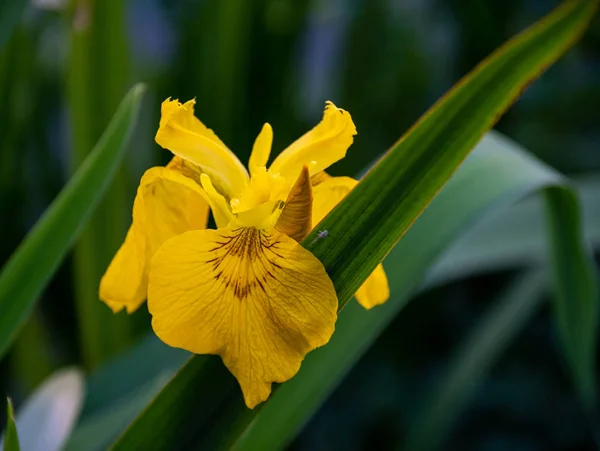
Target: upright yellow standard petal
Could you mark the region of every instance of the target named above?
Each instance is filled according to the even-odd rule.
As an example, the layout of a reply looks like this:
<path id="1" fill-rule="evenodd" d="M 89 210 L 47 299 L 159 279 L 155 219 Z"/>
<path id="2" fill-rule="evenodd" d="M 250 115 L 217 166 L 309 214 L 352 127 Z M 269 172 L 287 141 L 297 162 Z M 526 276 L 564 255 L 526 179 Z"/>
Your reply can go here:
<path id="1" fill-rule="evenodd" d="M 344 198 L 348 195 L 358 182 L 350 177 L 321 177 L 318 184 L 313 187 L 313 224 L 316 225 Z M 368 309 L 386 302 L 389 297 L 389 284 L 383 267 L 380 263 L 355 294 L 356 299 L 364 308 Z"/>
<path id="2" fill-rule="evenodd" d="M 183 104 L 176 100 L 167 99 L 162 103 L 160 126 L 155 138 L 157 143 L 164 148 L 200 167 L 202 171 L 210 176 L 216 188 L 228 197 L 233 197 L 241 193 L 248 179 L 248 173 L 242 164 L 237 158 L 212 131 L 202 124 L 194 115 L 195 100 L 191 100 Z"/>
<path id="3" fill-rule="evenodd" d="M 314 175 L 324 170 L 334 163 L 345 157 L 347 150 L 353 142 L 353 138 L 356 134 L 356 129 L 350 115 L 347 111 L 338 108 L 331 102 L 327 102 L 322 121 L 315 127 L 293 143 L 278 156 L 271 166 L 270 171 L 281 173 L 285 177 L 296 180 L 304 164 L 308 165 L 310 174 Z"/>
<path id="4" fill-rule="evenodd" d="M 285 382 L 296 374 L 305 355 L 310 351 L 328 342 L 334 330 L 338 301 L 333 285 L 320 261 L 292 239 L 275 230 L 266 230 L 246 228 L 194 231 L 172 238 L 163 245 L 153 259 L 150 275 L 148 306 L 153 317 L 152 325 L 157 336 L 169 345 L 185 349 L 197 354 L 219 354 L 227 367 L 238 380 L 248 407 L 252 408 L 269 397 L 272 382 Z"/>
<path id="5" fill-rule="evenodd" d="M 127 234 L 125 241 L 110 264 L 100 283 L 99 297 L 116 312 L 124 308 L 129 312 L 136 310 L 146 298 L 150 260 L 161 245 L 169 238 L 190 230 L 205 229 L 208 213 L 208 205 L 205 199 L 206 195 L 198 184 L 177 170 L 161 167 L 148 169 L 141 180 L 134 203 L 133 222 Z M 180 162 L 175 161 L 170 167 L 181 167 Z"/>
<path id="6" fill-rule="evenodd" d="M 249 161 L 248 165 L 250 172 L 250 174 L 254 176 L 260 168 L 265 168 L 269 158 L 271 150 L 273 138 L 273 130 L 269 123 L 265 123 L 261 131 L 255 141 Z"/>

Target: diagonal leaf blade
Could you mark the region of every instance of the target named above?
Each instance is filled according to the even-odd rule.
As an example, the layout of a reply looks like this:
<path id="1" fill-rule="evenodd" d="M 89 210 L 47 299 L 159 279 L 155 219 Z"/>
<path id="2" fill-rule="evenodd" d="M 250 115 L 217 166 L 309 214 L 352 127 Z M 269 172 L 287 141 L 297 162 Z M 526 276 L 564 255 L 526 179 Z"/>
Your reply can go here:
<path id="1" fill-rule="evenodd" d="M 77 237 L 106 190 L 122 159 L 127 142 L 136 123 L 142 97 L 145 90 L 144 85 L 136 85 L 126 95 L 105 132 L 91 153 L 50 206 L 5 265 L 0 272 L 0 356 L 4 354 L 31 311 L 37 299 Z"/>

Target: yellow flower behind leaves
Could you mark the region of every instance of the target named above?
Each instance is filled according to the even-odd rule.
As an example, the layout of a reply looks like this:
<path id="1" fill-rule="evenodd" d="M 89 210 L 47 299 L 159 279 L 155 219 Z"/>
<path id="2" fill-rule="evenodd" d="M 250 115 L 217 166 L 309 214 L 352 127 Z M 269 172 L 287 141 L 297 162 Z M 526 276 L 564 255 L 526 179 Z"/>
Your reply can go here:
<path id="1" fill-rule="evenodd" d="M 147 296 L 154 332 L 167 344 L 199 354 L 218 354 L 240 384 L 247 407 L 252 408 L 269 397 L 272 382 L 285 382 L 296 374 L 306 353 L 329 342 L 337 316 L 338 301 L 333 285 L 320 261 L 299 243 L 358 182 L 348 177 L 330 177 L 323 171 L 346 155 L 356 130 L 349 113 L 328 102 L 321 122 L 278 155 L 267 169 L 273 138 L 271 125 L 265 124 L 254 144 L 248 166 L 249 172 L 215 134 L 194 116 L 194 100 L 183 103 L 168 99 L 162 104 L 162 115 L 155 141 L 176 155 L 168 166 L 149 169 L 143 176 L 134 204 L 132 225 L 122 246 L 115 256 L 101 282 L 100 298 L 116 312 L 123 308 L 130 312 L 139 307 Z M 382 303 L 389 297 L 387 279 L 380 264 L 355 295 L 366 309 Z M 217 230 L 205 230 L 209 207 L 215 219 Z"/>

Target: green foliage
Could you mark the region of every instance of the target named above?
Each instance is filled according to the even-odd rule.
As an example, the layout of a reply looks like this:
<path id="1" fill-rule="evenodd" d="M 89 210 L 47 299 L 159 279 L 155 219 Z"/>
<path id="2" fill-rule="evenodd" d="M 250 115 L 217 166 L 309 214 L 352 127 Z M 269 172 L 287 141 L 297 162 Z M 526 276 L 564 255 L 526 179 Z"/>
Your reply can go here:
<path id="1" fill-rule="evenodd" d="M 4 451 L 20 451 L 18 436 L 13 412 L 12 401 L 7 397 L 7 424 L 3 440 L 4 442 Z"/>
<path id="2" fill-rule="evenodd" d="M 73 1 L 72 24 L 70 30 L 70 50 L 67 83 L 70 112 L 72 144 L 70 150 L 71 171 L 75 171 L 85 159 L 107 124 L 129 84 L 127 67 L 130 62 L 127 38 L 125 31 L 125 2 L 85 1 Z M 86 367 L 93 368 L 108 357 L 129 345 L 133 339 L 131 319 L 124 315 L 115 317 L 106 306 L 98 302 L 97 288 L 101 277 L 121 242 L 130 222 L 129 194 L 133 191 L 127 187 L 127 174 L 123 166 L 119 166 L 100 205 L 82 234 L 75 248 L 74 285 L 82 357 Z"/>
<path id="3" fill-rule="evenodd" d="M 2 269 L 0 275 L 0 355 L 4 354 L 20 328 L 31 312 L 39 296 L 72 245 L 104 193 L 124 154 L 124 150 L 136 121 L 142 96 L 145 89 L 143 85 L 136 85 L 125 97 L 115 115 L 113 120 L 92 152 L 63 190 Z"/>
<path id="4" fill-rule="evenodd" d="M 19 22 L 28 4 L 27 0 L 5 0 L 0 5 L 0 51 L 3 50 L 4 45 L 9 38 Z"/>
<path id="5" fill-rule="evenodd" d="M 551 245 L 556 293 L 554 306 L 563 348 L 583 404 L 591 413 L 595 409 L 596 399 L 595 364 L 599 295 L 596 270 L 591 263 L 591 257 L 583 245 L 574 246 L 573 243 L 583 243 L 579 201 L 571 189 L 554 188 L 547 192 L 548 220 L 551 235 Z"/>

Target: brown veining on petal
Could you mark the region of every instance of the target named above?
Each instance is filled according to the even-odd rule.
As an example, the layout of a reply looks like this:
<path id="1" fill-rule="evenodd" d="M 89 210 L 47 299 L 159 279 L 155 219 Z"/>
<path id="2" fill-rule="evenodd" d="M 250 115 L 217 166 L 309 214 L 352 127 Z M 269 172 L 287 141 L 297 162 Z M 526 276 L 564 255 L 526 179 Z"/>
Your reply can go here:
<path id="1" fill-rule="evenodd" d="M 266 264 L 260 260 L 270 260 L 266 251 L 278 256 L 275 244 L 269 244 L 267 237 L 268 232 L 251 227 L 242 227 L 234 230 L 232 235 L 222 235 L 220 240 L 210 251 L 220 255 L 206 262 L 211 263 L 215 274 L 214 279 L 224 285 L 225 289 L 232 290 L 234 295 L 240 300 L 245 300 L 256 288 L 266 293 L 266 286 L 269 277 L 273 277 L 269 270 L 269 266 L 277 266 L 271 261 Z"/>

